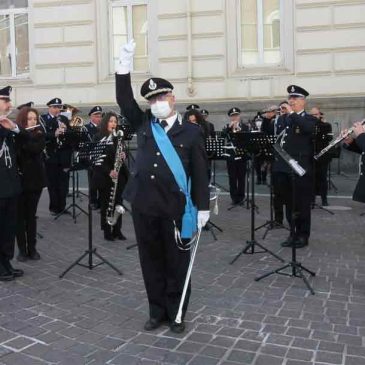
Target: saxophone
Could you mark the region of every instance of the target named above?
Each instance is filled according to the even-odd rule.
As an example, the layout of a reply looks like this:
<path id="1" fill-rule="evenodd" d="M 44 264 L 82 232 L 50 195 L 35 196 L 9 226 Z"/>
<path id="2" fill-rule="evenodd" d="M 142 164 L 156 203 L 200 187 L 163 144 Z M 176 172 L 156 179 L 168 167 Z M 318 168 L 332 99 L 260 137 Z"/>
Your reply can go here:
<path id="1" fill-rule="evenodd" d="M 109 203 L 106 215 L 106 221 L 110 226 L 114 226 L 117 222 L 120 215 L 125 213 L 125 208 L 121 205 L 115 205 L 115 201 L 118 184 L 118 177 L 115 179 L 113 179 L 113 184 L 111 188 L 110 198 L 109 199 Z M 113 135 L 118 139 L 116 151 L 115 155 L 114 168 L 118 176 L 121 167 L 123 163 L 123 160 L 121 156 L 123 151 L 123 138 L 122 140 L 123 133 L 120 129 L 116 134 L 113 130 Z"/>

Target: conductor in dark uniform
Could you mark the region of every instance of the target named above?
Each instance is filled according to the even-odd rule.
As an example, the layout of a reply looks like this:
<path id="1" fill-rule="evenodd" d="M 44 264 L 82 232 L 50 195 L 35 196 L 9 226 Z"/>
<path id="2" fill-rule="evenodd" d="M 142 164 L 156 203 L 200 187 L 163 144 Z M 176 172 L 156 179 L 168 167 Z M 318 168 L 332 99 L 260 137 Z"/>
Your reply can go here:
<path id="1" fill-rule="evenodd" d="M 360 171 L 360 176 L 354 191 L 353 196 L 353 200 L 358 202 L 365 203 L 365 129 L 361 122 L 355 122 L 353 128 L 353 132 L 351 136 L 347 137 L 344 141 L 344 148 L 350 151 L 361 154 Z M 341 133 L 347 132 L 346 130 Z"/>
<path id="2" fill-rule="evenodd" d="M 52 215 L 58 215 L 64 211 L 66 204 L 66 199 L 68 191 L 69 177 L 69 172 L 71 161 L 72 150 L 64 143 L 64 135 L 69 125 L 67 117 L 60 115 L 63 104 L 61 98 L 54 98 L 47 103 L 48 109 L 48 113 L 41 116 L 43 122 L 46 130 L 46 159 L 45 163 L 47 178 L 47 184 L 49 195 L 49 209 Z"/>
<path id="3" fill-rule="evenodd" d="M 175 321 L 190 259 L 190 252 L 178 247 L 176 234 L 181 231 L 181 237 L 189 238 L 194 230 L 203 228 L 209 219 L 209 195 L 207 171 L 207 160 L 202 132 L 200 126 L 184 121 L 176 111 L 172 83 L 160 78 L 150 78 L 141 86 L 141 94 L 147 101 L 150 107 L 145 113 L 140 109 L 133 95 L 130 73 L 135 47 L 135 42 L 131 41 L 122 48 L 116 76 L 116 92 L 117 100 L 122 112 L 137 132 L 137 154 L 135 165 L 123 195 L 131 204 L 136 237 L 138 245 L 141 266 L 149 304 L 149 319 L 143 328 L 148 331 L 158 328 L 165 320 L 169 321 L 170 330 L 179 334 L 185 330 L 184 322 L 176 323 Z M 166 148 L 179 162 L 179 172 L 191 182 L 191 194 L 180 188 L 179 180 L 170 163 Z M 184 303 L 182 320 L 187 309 L 189 297 L 189 291 Z M 197 216 L 192 215 L 193 210 L 188 209 L 188 205 L 197 207 Z"/>
<path id="4" fill-rule="evenodd" d="M 0 90 L 0 281 L 10 281 L 24 274 L 22 270 L 13 268 L 10 261 L 14 258 L 14 252 L 17 217 L 17 200 L 21 192 L 21 183 L 17 164 L 15 144 L 15 140 L 22 140 L 26 135 L 25 131 L 21 129 L 7 117 L 11 107 L 11 102 L 10 95 L 12 88 L 8 86 Z"/>
<path id="5" fill-rule="evenodd" d="M 242 204 L 245 197 L 245 185 L 247 166 L 247 159 L 243 156 L 238 156 L 233 148 L 232 149 L 227 150 L 227 166 L 229 182 L 230 194 L 233 205 L 237 205 Z M 249 128 L 247 124 L 243 123 L 241 119 L 241 110 L 237 107 L 233 107 L 227 113 L 230 119 L 230 123 L 223 129 L 222 134 L 227 140 L 228 142 L 232 142 L 232 134 L 242 132 L 249 132 Z"/>
<path id="6" fill-rule="evenodd" d="M 95 137 L 99 132 L 100 122 L 101 124 L 103 110 L 101 106 L 94 106 L 88 113 L 89 118 L 89 122 L 85 126 L 86 130 L 87 129 L 90 141 L 93 141 Z M 98 194 L 98 190 L 94 184 L 92 183 L 93 179 L 92 177 L 93 173 L 93 169 L 89 168 L 88 172 L 88 176 L 90 188 L 89 190 L 91 207 L 92 209 L 96 209 L 100 208 L 100 200 Z"/>
<path id="7" fill-rule="evenodd" d="M 288 104 L 283 104 L 289 113 L 283 121 L 285 123 L 284 128 L 279 139 L 280 146 L 307 172 L 301 177 L 293 174 L 290 168 L 280 156 L 276 156 L 273 169 L 276 174 L 278 186 L 281 188 L 286 207 L 286 216 L 288 221 L 294 232 L 294 236 L 290 235 L 286 241 L 281 244 L 285 247 L 295 245 L 298 249 L 307 245 L 310 234 L 311 224 L 311 205 L 313 186 L 313 170 L 312 172 L 314 148 L 313 150 L 313 137 L 315 129 L 316 119 L 312 116 L 305 112 L 306 98 L 309 94 L 305 89 L 295 85 L 290 85 L 287 89 L 289 95 Z M 295 202 L 293 201 L 292 192 L 292 177 L 294 178 Z"/>

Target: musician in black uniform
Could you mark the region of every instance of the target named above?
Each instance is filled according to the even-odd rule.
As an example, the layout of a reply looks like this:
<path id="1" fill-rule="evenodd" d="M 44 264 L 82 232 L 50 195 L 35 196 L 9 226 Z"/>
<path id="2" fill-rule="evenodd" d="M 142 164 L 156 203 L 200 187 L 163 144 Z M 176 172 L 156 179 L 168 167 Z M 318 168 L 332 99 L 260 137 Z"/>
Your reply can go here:
<path id="1" fill-rule="evenodd" d="M 208 119 L 209 115 L 209 111 L 205 109 L 201 109 L 200 112 L 203 117 L 203 118 L 208 125 L 208 130 L 209 136 L 214 137 L 215 135 L 215 129 L 214 124 L 209 121 Z"/>
<path id="2" fill-rule="evenodd" d="M 312 166 L 313 154 L 313 137 L 316 121 L 314 117 L 305 112 L 306 98 L 309 94 L 305 89 L 295 85 L 290 85 L 287 90 L 289 94 L 288 104 L 284 104 L 289 113 L 284 121 L 285 127 L 280 138 L 281 147 L 303 167 L 306 171 L 305 175 L 301 177 L 292 174 L 290 167 L 284 162 L 280 156 L 277 156 L 272 170 L 277 173 L 277 183 L 280 188 L 285 201 L 287 219 L 294 231 L 294 236 L 290 236 L 281 246 L 286 247 L 294 245 L 298 248 L 308 245 L 308 240 L 310 235 L 311 219 L 311 205 L 313 186 Z M 292 176 L 294 176 L 295 190 L 295 206 L 293 206 L 292 187 Z"/>
<path id="3" fill-rule="evenodd" d="M 100 131 L 94 136 L 94 141 L 108 141 L 107 147 L 105 153 L 105 157 L 97 162 L 93 170 L 92 185 L 96 187 L 100 194 L 100 207 L 101 229 L 104 233 L 104 239 L 109 241 L 118 240 L 126 240 L 126 238 L 121 231 L 122 223 L 122 215 L 119 215 L 115 225 L 111 225 L 107 223 L 107 211 L 109 206 L 112 187 L 115 179 L 118 179 L 117 190 L 115 196 L 115 201 L 113 207 L 117 205 L 122 205 L 122 194 L 128 179 L 129 172 L 125 163 L 122 164 L 118 175 L 114 168 L 117 145 L 118 139 L 114 136 L 117 126 L 118 117 L 115 113 L 109 112 L 104 115 L 100 124 Z M 124 161 L 126 157 L 125 152 L 122 153 L 120 157 Z"/>
<path id="4" fill-rule="evenodd" d="M 329 165 L 331 161 L 331 156 L 328 152 L 317 160 L 313 160 L 314 166 L 314 188 L 313 203 L 315 203 L 315 199 L 316 195 L 320 195 L 322 202 L 322 206 L 328 206 L 327 194 L 328 192 L 328 182 L 327 180 Z M 311 115 L 317 119 L 316 125 L 315 134 L 314 144 L 315 154 L 318 153 L 328 145 L 332 139 L 332 128 L 331 124 L 325 121 L 323 114 L 318 107 L 313 107 L 311 110 Z"/>
<path id="5" fill-rule="evenodd" d="M 364 125 L 360 122 L 356 122 L 353 126 L 353 133 L 344 140 L 344 148 L 350 151 L 361 154 L 360 171 L 360 176 L 354 191 L 353 196 L 353 200 L 358 202 L 365 203 L 365 129 Z M 348 132 L 345 129 L 342 134 Z"/>
<path id="6" fill-rule="evenodd" d="M 207 172 L 207 160 L 202 130 L 196 125 L 185 121 L 176 111 L 172 83 L 160 78 L 151 78 L 142 85 L 141 94 L 148 102 L 151 108 L 144 113 L 139 107 L 133 95 L 130 76 L 131 65 L 134 53 L 135 44 L 133 40 L 122 48 L 116 78 L 116 92 L 117 100 L 122 112 L 137 132 L 137 154 L 134 170 L 123 195 L 131 204 L 134 224 L 143 276 L 149 303 L 149 319 L 143 328 L 148 331 L 158 328 L 165 320 L 169 320 L 171 332 L 180 333 L 186 328 L 184 322 L 176 324 L 175 320 L 190 259 L 190 251 L 180 249 L 177 244 L 176 229 L 180 230 L 182 237 L 190 237 L 196 223 L 198 229 L 204 227 L 209 218 L 209 194 Z M 182 191 L 177 182 L 181 180 L 172 171 L 166 161 L 167 155 L 163 153 L 164 147 L 177 156 L 176 161 L 181 160 L 182 164 L 175 164 L 182 176 L 186 175 L 191 182 L 191 200 L 189 192 Z M 192 202 L 198 210 L 197 218 L 190 214 L 191 210 L 187 209 L 186 202 Z M 182 321 L 187 309 L 189 297 L 189 289 L 184 304 Z M 164 142 L 156 138 L 156 132 Z"/>
<path id="7" fill-rule="evenodd" d="M 47 178 L 47 184 L 49 195 L 49 209 L 52 215 L 57 215 L 63 212 L 66 206 L 66 198 L 68 193 L 69 177 L 69 172 L 71 161 L 72 149 L 67 145 L 63 143 L 64 139 L 64 135 L 69 125 L 69 120 L 64 116 L 60 115 L 63 104 L 61 98 L 54 98 L 47 103 L 48 109 L 48 113 L 41 116 L 46 129 L 46 162 L 45 162 Z"/>
<path id="8" fill-rule="evenodd" d="M 46 179 L 44 162 L 45 132 L 39 122 L 39 115 L 37 109 L 26 107 L 22 107 L 17 117 L 16 121 L 19 127 L 28 128 L 36 127 L 27 131 L 28 137 L 25 143 L 17 143 L 17 156 L 22 185 L 22 193 L 18 200 L 17 231 L 16 235 L 19 252 L 17 259 L 18 261 L 35 260 L 40 260 L 40 255 L 36 249 L 37 237 L 36 239 L 37 227 L 36 215 L 38 204 L 43 188 L 46 184 Z"/>
<path id="9" fill-rule="evenodd" d="M 227 149 L 226 152 L 230 155 L 227 159 L 227 166 L 229 181 L 230 194 L 232 201 L 232 205 L 237 205 L 242 204 L 245 197 L 245 186 L 247 166 L 247 157 L 237 156 L 234 149 Z M 243 123 L 241 119 L 241 111 L 238 107 L 233 107 L 227 113 L 230 119 L 230 123 L 222 130 L 222 135 L 229 141 L 231 141 L 231 134 L 241 132 L 249 132 L 249 128 L 247 124 Z"/>
<path id="10" fill-rule="evenodd" d="M 24 272 L 19 269 L 14 269 L 11 264 L 14 255 L 17 215 L 17 201 L 18 197 L 21 192 L 21 183 L 18 171 L 15 146 L 15 140 L 21 141 L 26 139 L 26 133 L 7 117 L 11 108 L 10 92 L 13 89 L 9 86 L 0 90 L 0 281 L 10 281 L 17 277 L 23 276 Z"/>
<path id="11" fill-rule="evenodd" d="M 87 129 L 90 141 L 94 140 L 95 135 L 98 133 L 100 124 L 102 119 L 102 106 L 94 106 L 88 113 L 89 118 L 89 122 L 85 126 L 86 130 Z M 89 168 L 88 172 L 88 176 L 90 188 L 89 190 L 91 207 L 93 210 L 100 208 L 100 203 L 97 189 L 92 183 L 92 175 L 93 169 Z"/>

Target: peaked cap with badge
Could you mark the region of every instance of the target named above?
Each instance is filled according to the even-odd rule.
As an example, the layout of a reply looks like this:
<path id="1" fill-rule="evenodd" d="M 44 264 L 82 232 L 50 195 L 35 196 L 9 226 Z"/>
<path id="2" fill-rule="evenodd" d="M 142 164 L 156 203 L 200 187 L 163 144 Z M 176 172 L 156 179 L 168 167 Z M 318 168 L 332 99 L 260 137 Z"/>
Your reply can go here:
<path id="1" fill-rule="evenodd" d="M 238 115 L 242 112 L 241 111 L 239 108 L 235 107 L 231 108 L 227 113 L 229 117 L 230 116 Z"/>
<path id="2" fill-rule="evenodd" d="M 53 106 L 57 106 L 61 108 L 63 108 L 63 104 L 61 99 L 59 98 L 53 98 L 55 99 L 51 99 L 46 105 L 50 107 Z"/>
<path id="3" fill-rule="evenodd" d="M 30 101 L 30 102 L 22 104 L 17 107 L 18 110 L 20 110 L 25 107 L 30 108 L 32 108 L 34 106 L 34 102 Z"/>
<path id="4" fill-rule="evenodd" d="M 210 115 L 209 114 L 209 111 L 205 109 L 201 109 L 200 111 L 201 115 L 206 116 Z"/>
<path id="5" fill-rule="evenodd" d="M 95 106 L 89 111 L 88 115 L 90 116 L 94 114 L 101 114 L 102 112 L 102 107 L 100 106 Z"/>
<path id="6" fill-rule="evenodd" d="M 191 104 L 187 106 L 186 109 L 187 111 L 194 110 L 199 110 L 200 108 L 200 106 L 196 104 Z"/>
<path id="7" fill-rule="evenodd" d="M 1 89 L 0 90 L 0 99 L 6 99 L 10 101 L 10 94 L 12 90 L 12 87 L 11 86 L 7 86 Z"/>
<path id="8" fill-rule="evenodd" d="M 160 78 L 150 78 L 144 82 L 141 88 L 141 96 L 148 100 L 150 98 L 156 95 L 171 92 L 174 88 L 172 84 L 168 81 L 164 79 Z"/>
<path id="9" fill-rule="evenodd" d="M 287 87 L 287 91 L 289 95 L 289 97 L 297 97 L 306 98 L 309 94 L 305 89 L 299 86 L 295 85 L 290 85 Z"/>

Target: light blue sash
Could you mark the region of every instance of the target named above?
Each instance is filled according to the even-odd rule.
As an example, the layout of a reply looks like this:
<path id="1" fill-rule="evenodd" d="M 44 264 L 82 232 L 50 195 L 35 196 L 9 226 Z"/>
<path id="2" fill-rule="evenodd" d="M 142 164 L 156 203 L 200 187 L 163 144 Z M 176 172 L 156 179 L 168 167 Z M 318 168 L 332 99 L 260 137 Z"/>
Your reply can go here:
<path id="1" fill-rule="evenodd" d="M 166 133 L 159 123 L 154 120 L 151 121 L 151 126 L 154 138 L 161 153 L 174 176 L 176 182 L 181 190 L 185 195 L 186 199 L 185 210 L 182 220 L 181 238 L 186 239 L 191 239 L 197 231 L 197 209 L 193 204 L 191 197 L 191 180 L 188 181 L 183 165 L 180 158 Z"/>

